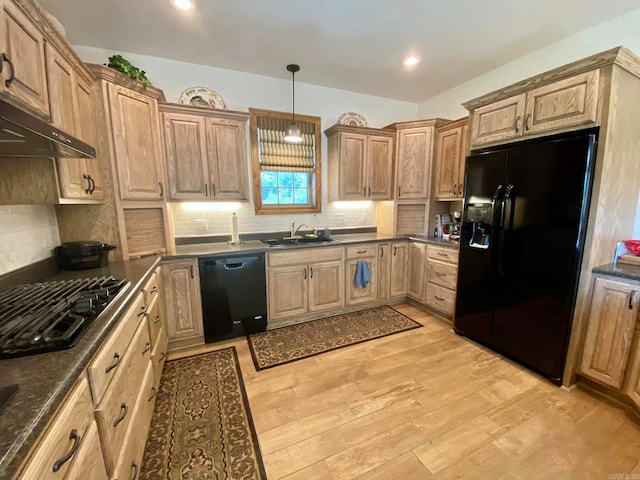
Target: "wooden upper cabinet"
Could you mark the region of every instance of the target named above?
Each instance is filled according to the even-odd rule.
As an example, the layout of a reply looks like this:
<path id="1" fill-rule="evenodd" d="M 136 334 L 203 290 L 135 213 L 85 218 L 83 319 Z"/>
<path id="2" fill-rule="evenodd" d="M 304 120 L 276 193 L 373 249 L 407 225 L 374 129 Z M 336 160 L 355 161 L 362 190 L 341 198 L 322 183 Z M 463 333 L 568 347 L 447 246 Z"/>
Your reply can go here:
<path id="1" fill-rule="evenodd" d="M 11 97 L 15 99 L 24 106 L 48 118 L 50 114 L 45 62 L 45 43 L 44 36 L 35 24 L 10 0 L 0 0 L 1 10 L 0 15 L 2 24 L 0 28 L 0 53 L 5 54 L 8 60 L 3 62 L 2 72 L 0 76 L 0 95 Z"/>
<path id="2" fill-rule="evenodd" d="M 465 118 L 444 126 L 436 131 L 436 136 L 437 142 L 435 168 L 435 188 L 434 197 L 441 200 L 450 199 L 456 199 L 463 196 L 464 176 L 468 127 L 467 123 L 469 119 Z"/>
<path id="3" fill-rule="evenodd" d="M 328 138 L 329 150 L 329 197 L 330 201 L 341 200 L 387 200 L 391 198 L 393 171 L 393 131 L 341 125 L 335 125 L 324 131 Z"/>
<path id="4" fill-rule="evenodd" d="M 523 119 L 525 112 L 525 94 L 520 94 L 473 110 L 471 128 L 471 146 L 477 146 L 514 138 L 522 134 L 523 124 Z"/>
<path id="5" fill-rule="evenodd" d="M 471 119 L 471 148 L 517 139 L 531 135 L 536 135 L 547 132 L 560 132 L 582 126 L 597 125 L 599 121 L 600 70 L 596 69 L 554 81 L 544 78 L 545 84 L 518 94 L 474 108 L 468 105 L 474 105 L 477 101 L 468 102 L 465 106 L 472 109 Z M 530 80 L 527 84 L 538 84 L 542 81 Z M 523 83 L 522 89 L 526 88 Z"/>
<path id="6" fill-rule="evenodd" d="M 552 83 L 552 84 L 537 88 L 527 94 L 526 114 L 524 124 L 525 134 L 557 130 L 567 127 L 584 124 L 594 124 L 597 120 L 598 95 L 599 91 L 599 70 L 595 70 Z"/>
<path id="7" fill-rule="evenodd" d="M 245 129 L 248 114 L 244 112 L 220 111 L 203 111 L 199 108 L 165 103 L 159 103 L 159 109 L 162 113 L 167 172 L 168 194 L 170 200 L 248 200 L 249 195 Z"/>
<path id="8" fill-rule="evenodd" d="M 434 127 L 418 127 L 399 130 L 397 137 L 398 146 L 396 164 L 396 182 L 397 186 L 395 194 L 397 199 L 424 199 L 429 197 L 429 189 L 432 154 Z"/>
<path id="9" fill-rule="evenodd" d="M 162 200 L 164 196 L 164 187 L 162 171 L 162 160 L 158 129 L 159 125 L 157 103 L 156 99 L 132 90 L 120 85 L 109 83 L 108 88 L 115 155 L 121 200 Z"/>
<path id="10" fill-rule="evenodd" d="M 51 44 L 46 43 L 46 58 L 48 89 L 50 96 L 50 108 L 52 124 L 58 128 L 75 136 L 92 146 L 96 146 L 96 137 L 90 90 L 91 86 L 89 81 L 85 80 L 61 54 Z M 98 159 L 66 158 L 57 158 L 56 162 L 59 190 L 62 199 L 86 200 L 99 200 L 103 198 L 103 193 L 99 163 Z"/>
<path id="11" fill-rule="evenodd" d="M 210 180 L 210 196 L 216 199 L 225 200 L 248 200 L 249 195 L 248 186 L 248 166 L 247 162 L 245 128 L 246 119 L 242 121 L 208 118 L 206 125 Z"/>
<path id="12" fill-rule="evenodd" d="M 638 305 L 640 301 L 640 286 L 602 277 L 596 277 L 594 283 L 587 329 L 580 366 L 580 373 L 606 385 L 618 388 L 622 386 L 633 339 L 633 335 L 638 315 Z"/>

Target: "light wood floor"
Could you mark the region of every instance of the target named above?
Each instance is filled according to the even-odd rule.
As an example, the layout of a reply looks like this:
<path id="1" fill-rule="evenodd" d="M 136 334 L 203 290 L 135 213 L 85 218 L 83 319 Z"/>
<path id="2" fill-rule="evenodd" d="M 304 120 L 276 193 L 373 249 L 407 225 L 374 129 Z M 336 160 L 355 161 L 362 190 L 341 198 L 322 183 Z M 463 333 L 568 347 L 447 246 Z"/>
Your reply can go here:
<path id="1" fill-rule="evenodd" d="M 640 419 L 582 390 L 566 391 L 519 366 L 453 333 L 450 324 L 408 304 L 401 304 L 398 310 L 423 324 L 421 328 L 352 346 L 260 372 L 255 371 L 245 338 L 205 346 L 209 350 L 231 345 L 236 346 L 268 479 L 307 480 L 351 479 L 388 480 L 469 478 L 476 479 L 605 479 L 640 478 Z"/>

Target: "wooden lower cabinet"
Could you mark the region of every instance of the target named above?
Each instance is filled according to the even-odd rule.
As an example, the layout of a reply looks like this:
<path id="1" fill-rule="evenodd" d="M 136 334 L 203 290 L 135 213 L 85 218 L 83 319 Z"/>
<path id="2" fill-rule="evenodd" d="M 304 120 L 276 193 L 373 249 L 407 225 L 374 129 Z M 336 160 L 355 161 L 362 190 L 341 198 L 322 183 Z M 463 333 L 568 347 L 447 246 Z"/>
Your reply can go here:
<path id="1" fill-rule="evenodd" d="M 455 308 L 455 303 L 457 283 L 458 265 L 458 253 L 456 250 L 432 245 L 427 245 L 426 281 L 425 304 L 449 317 L 453 316 Z"/>
<path id="2" fill-rule="evenodd" d="M 343 261 L 332 261 L 309 264 L 308 292 L 308 306 L 309 312 L 314 312 L 340 308 L 344 305 L 343 289 L 341 287 L 343 275 Z"/>
<path id="3" fill-rule="evenodd" d="M 587 329 L 580 366 L 580 373 L 600 383 L 619 389 L 623 383 L 631 349 L 638 316 L 638 303 L 640 303 L 640 285 L 632 284 L 622 281 L 597 276 L 594 281 Z"/>
<path id="4" fill-rule="evenodd" d="M 408 258 L 409 266 L 409 278 L 408 295 L 412 298 L 421 302 L 424 302 L 425 288 L 425 277 L 426 255 L 426 246 L 424 243 L 416 242 L 411 242 L 409 246 Z"/>
<path id="5" fill-rule="evenodd" d="M 378 253 L 377 256 L 378 269 L 377 282 L 377 300 L 383 300 L 389 298 L 391 289 L 390 281 L 391 279 L 391 245 L 388 243 L 380 243 L 377 248 Z"/>
<path id="6" fill-rule="evenodd" d="M 165 300 L 165 311 L 169 349 L 204 343 L 204 335 L 199 280 L 199 272 L 197 259 L 164 263 L 162 267 L 163 289 Z"/>
<path id="7" fill-rule="evenodd" d="M 405 241 L 402 242 L 394 242 L 391 244 L 390 259 L 390 281 L 389 279 L 390 296 L 393 297 L 407 295 L 408 265 L 407 261 L 409 248 L 409 243 Z"/>
<path id="8" fill-rule="evenodd" d="M 269 297 L 269 319 L 273 320 L 298 315 L 304 314 L 308 312 L 308 287 L 307 283 L 308 269 L 306 264 L 299 265 L 276 267 L 269 268 L 268 273 Z"/>
<path id="9" fill-rule="evenodd" d="M 348 259 L 346 262 L 346 277 L 345 281 L 346 289 L 346 305 L 354 305 L 362 303 L 372 302 L 376 300 L 377 288 L 377 264 L 375 256 L 357 259 Z M 370 281 L 367 286 L 363 288 L 357 286 L 355 281 L 357 269 L 357 264 L 360 260 L 365 261 L 369 267 L 370 277 Z"/>

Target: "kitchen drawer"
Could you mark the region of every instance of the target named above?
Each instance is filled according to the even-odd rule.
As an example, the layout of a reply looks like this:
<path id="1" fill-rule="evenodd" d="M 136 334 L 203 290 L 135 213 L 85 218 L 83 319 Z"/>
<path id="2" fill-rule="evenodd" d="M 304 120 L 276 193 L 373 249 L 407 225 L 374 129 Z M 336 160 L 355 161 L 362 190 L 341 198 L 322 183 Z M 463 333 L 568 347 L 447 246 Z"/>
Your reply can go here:
<path id="1" fill-rule="evenodd" d="M 146 315 L 148 323 L 149 329 L 149 337 L 152 345 L 154 348 L 158 335 L 163 328 L 164 324 L 163 320 L 160 314 L 160 301 L 158 297 L 154 297 L 150 306 L 147 311 L 148 315 Z"/>
<path id="2" fill-rule="evenodd" d="M 455 303 L 455 297 L 456 295 L 454 291 L 432 283 L 427 283 L 426 290 L 426 296 L 425 303 L 429 306 L 448 315 L 453 315 Z"/>
<path id="3" fill-rule="evenodd" d="M 127 311 L 120 319 L 117 325 L 111 333 L 93 360 L 87 368 L 94 404 L 98 404 L 111 380 L 119 369 L 121 363 L 124 359 L 124 355 L 143 316 L 146 310 L 144 306 L 144 299 L 141 292 L 135 299 Z"/>
<path id="4" fill-rule="evenodd" d="M 96 423 L 92 421 L 87 431 L 80 447 L 70 467 L 65 480 L 109 480 L 106 472 L 102 455 Z"/>
<path id="5" fill-rule="evenodd" d="M 342 260 L 343 256 L 343 248 L 339 247 L 326 247 L 315 249 L 300 249 L 288 252 L 270 253 L 267 254 L 267 263 L 269 267 L 302 264 L 313 262 L 320 262 L 336 260 Z"/>
<path id="6" fill-rule="evenodd" d="M 370 244 L 365 244 L 365 245 L 346 247 L 346 258 L 349 259 L 365 258 L 374 257 L 377 255 L 377 244 L 374 243 Z"/>
<path id="7" fill-rule="evenodd" d="M 145 304 L 148 308 L 154 299 L 158 297 L 160 287 L 161 275 L 160 268 L 162 267 L 157 267 L 153 273 L 150 276 L 143 288 L 143 292 L 145 299 Z"/>
<path id="8" fill-rule="evenodd" d="M 36 479 L 40 480 L 57 479 L 63 479 L 68 471 L 79 448 L 83 448 L 85 434 L 93 421 L 93 405 L 87 379 L 83 374 L 71 391 L 60 410 L 54 418 L 20 478 L 24 480 Z"/>
<path id="9" fill-rule="evenodd" d="M 427 250 L 427 254 L 428 258 L 445 262 L 456 264 L 458 263 L 458 250 L 450 248 L 439 247 L 430 245 L 428 245 Z"/>
<path id="10" fill-rule="evenodd" d="M 427 263 L 427 282 L 442 286 L 448 289 L 455 290 L 457 286 L 457 265 L 442 262 L 430 259 Z"/>
<path id="11" fill-rule="evenodd" d="M 112 473 L 124 441 L 127 429 L 133 418 L 134 407 L 140 392 L 140 386 L 144 378 L 145 372 L 150 365 L 151 350 L 147 326 L 145 318 L 141 323 L 124 358 L 119 370 L 98 406 L 95 413 L 103 449 L 106 468 L 108 473 Z"/>
<path id="12" fill-rule="evenodd" d="M 130 424 L 127 433 L 126 438 L 113 474 L 111 480 L 126 480 L 139 478 L 139 473 L 151 419 L 155 402 L 156 395 L 152 389 L 153 383 L 153 376 L 151 364 L 148 367 L 141 382 L 142 387 L 136 402 L 134 411 L 132 416 L 133 420 Z"/>
<path id="13" fill-rule="evenodd" d="M 158 389 L 160 382 L 161 376 L 166 357 L 167 352 L 168 340 L 165 329 L 161 329 L 156 343 L 153 348 L 151 358 L 153 369 L 154 386 Z"/>

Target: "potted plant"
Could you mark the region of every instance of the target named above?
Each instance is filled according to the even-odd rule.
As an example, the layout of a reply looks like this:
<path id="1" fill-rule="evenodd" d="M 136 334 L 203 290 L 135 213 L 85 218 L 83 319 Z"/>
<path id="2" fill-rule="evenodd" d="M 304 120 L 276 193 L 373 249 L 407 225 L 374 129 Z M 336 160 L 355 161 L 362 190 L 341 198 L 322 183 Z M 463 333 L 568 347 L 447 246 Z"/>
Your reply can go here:
<path id="1" fill-rule="evenodd" d="M 127 60 L 120 55 L 114 55 L 109 57 L 107 67 L 112 68 L 119 71 L 133 80 L 142 82 L 143 88 L 147 88 L 151 83 L 146 76 L 146 73 L 133 65 Z"/>

